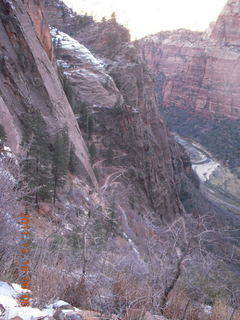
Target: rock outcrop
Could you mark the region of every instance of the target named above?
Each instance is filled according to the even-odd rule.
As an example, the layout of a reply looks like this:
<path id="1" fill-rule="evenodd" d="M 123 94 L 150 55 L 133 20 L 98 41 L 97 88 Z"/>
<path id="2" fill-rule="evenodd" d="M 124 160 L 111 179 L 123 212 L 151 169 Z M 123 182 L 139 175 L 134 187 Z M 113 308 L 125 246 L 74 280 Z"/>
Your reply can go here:
<path id="1" fill-rule="evenodd" d="M 240 45 L 240 1 L 236 0 L 228 0 L 228 1 L 213 28 L 210 38 L 217 40 L 221 42 L 226 45 L 235 46 L 239 47 Z"/>
<path id="2" fill-rule="evenodd" d="M 135 175 L 135 194 L 139 192 L 139 185 L 145 195 L 149 206 L 158 213 L 162 220 L 168 221 L 184 212 L 180 197 L 182 180 L 191 184 L 184 162 L 184 154 L 174 142 L 170 143 L 167 131 L 159 113 L 155 97 L 153 81 L 134 45 L 129 42 L 130 37 L 126 29 L 111 20 L 101 23 L 92 23 L 86 28 L 76 28 L 75 22 L 76 18 L 72 19 L 76 29 L 72 34 L 73 39 L 62 32 L 53 29 L 52 33 L 59 45 L 57 49 L 58 62 L 72 85 L 77 105 L 85 104 L 95 124 L 93 136 L 89 143 L 96 146 L 99 161 L 94 165 L 96 170 L 99 162 L 103 166 L 104 157 L 110 148 L 117 160 L 112 162 L 112 166 L 122 166 L 122 170 Z M 59 8 L 56 1 L 56 14 L 49 16 L 51 26 L 56 24 L 65 31 L 64 23 L 59 20 L 51 19 L 57 16 Z M 83 43 L 94 52 L 97 58 L 93 57 L 81 43 Z M 69 23 L 67 28 L 75 29 Z M 191 163 L 188 168 L 191 172 Z M 121 156 L 121 163 L 118 162 Z"/>
<path id="3" fill-rule="evenodd" d="M 59 79 L 56 68 L 52 63 L 52 51 L 51 36 L 47 25 L 43 17 L 44 17 L 40 2 L 33 1 L 23 2 L 19 1 L 13 4 L 11 1 L 1 1 L 0 5 L 1 13 L 0 31 L 1 33 L 1 46 L 0 50 L 1 66 L 0 81 L 1 85 L 0 94 L 0 100 L 3 116 L 0 120 L 7 134 L 7 142 L 14 151 L 18 151 L 22 138 L 23 129 L 21 120 L 24 113 L 38 110 L 48 126 L 49 132 L 52 135 L 62 128 L 67 126 L 70 140 L 74 146 L 76 154 L 82 165 L 83 171 L 92 181 L 96 186 L 96 180 L 88 159 L 88 152 L 71 108 L 68 102 Z"/>
<path id="4" fill-rule="evenodd" d="M 240 117 L 240 98 L 239 94 L 240 90 L 240 62 L 239 64 L 240 52 L 239 42 L 240 37 L 238 29 L 240 14 L 239 8 L 240 6 L 240 1 L 229 1 L 215 25 L 211 34 L 209 35 L 202 33 L 185 30 L 181 30 L 170 32 L 161 32 L 155 35 L 146 37 L 138 42 L 139 46 L 142 50 L 143 56 L 155 77 L 158 92 L 163 107 L 175 106 L 187 109 L 204 114 L 207 116 L 212 115 L 222 116 L 236 119 Z"/>

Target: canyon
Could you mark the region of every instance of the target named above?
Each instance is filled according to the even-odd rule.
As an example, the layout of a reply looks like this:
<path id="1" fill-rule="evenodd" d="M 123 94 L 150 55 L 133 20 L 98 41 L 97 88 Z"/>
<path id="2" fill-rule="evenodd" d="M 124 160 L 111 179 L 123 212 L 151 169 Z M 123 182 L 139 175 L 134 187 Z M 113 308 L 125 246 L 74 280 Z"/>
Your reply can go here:
<path id="1" fill-rule="evenodd" d="M 191 107 L 196 111 L 204 109 L 206 113 L 224 115 L 234 120 L 239 115 L 238 94 L 238 48 L 231 23 L 224 31 L 224 45 L 219 39 L 222 28 L 215 28 L 208 40 L 201 34 L 183 30 L 151 36 L 136 43 L 131 43 L 129 31 L 117 22 L 115 17 L 98 23 L 88 15 L 77 15 L 60 0 L 34 0 L 16 1 L 2 0 L 0 4 L 0 60 L 0 131 L 1 135 L 0 172 L 1 188 L 0 207 L 5 225 L 14 227 L 10 237 L 18 236 L 17 224 L 9 220 L 9 214 L 15 222 L 18 212 L 25 207 L 30 208 L 32 216 L 32 247 L 31 262 L 34 267 L 31 274 L 33 307 L 25 318 L 16 301 L 18 286 L 0 282 L 0 306 L 4 295 L 10 295 L 12 306 L 5 305 L 12 319 L 40 319 L 34 313 L 45 319 L 121 319 L 126 320 L 175 318 L 174 312 L 190 316 L 194 311 L 197 319 L 210 319 L 212 307 L 205 306 L 209 300 L 215 313 L 215 300 L 208 295 L 205 282 L 214 277 L 216 295 L 225 273 L 232 272 L 234 291 L 239 282 L 234 277 L 239 274 L 239 216 L 206 197 L 188 154 L 184 148 L 167 129 L 159 108 L 160 96 L 164 105 Z M 8 282 L 19 282 L 17 245 L 20 241 L 0 234 L 1 273 Z M 28 184 L 42 169 L 44 176 L 29 190 Z M 218 23 L 222 24 L 226 16 L 236 12 L 236 7 L 228 11 L 230 0 Z M 229 313 L 238 316 L 237 306 L 225 307 Z M 27 160 L 27 169 L 35 169 L 24 176 L 23 165 Z M 144 59 L 156 74 L 157 82 L 153 78 Z M 38 194 L 38 190 L 45 187 L 48 194 Z M 176 311 L 176 296 L 182 296 Z M 236 70 L 228 67 L 234 62 Z M 211 61 L 215 61 L 214 68 L 209 66 Z M 231 87 L 231 98 L 226 86 Z M 29 192 L 38 196 L 29 198 Z M 205 266 L 210 269 L 206 276 Z M 221 78 L 224 69 L 225 79 Z"/>

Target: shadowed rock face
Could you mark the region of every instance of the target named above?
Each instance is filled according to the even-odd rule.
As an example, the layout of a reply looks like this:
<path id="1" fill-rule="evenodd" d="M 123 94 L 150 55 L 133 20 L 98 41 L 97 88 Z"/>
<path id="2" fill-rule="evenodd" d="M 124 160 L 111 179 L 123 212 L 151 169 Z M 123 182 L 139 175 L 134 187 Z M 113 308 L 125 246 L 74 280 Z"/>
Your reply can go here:
<path id="1" fill-rule="evenodd" d="M 60 129 L 66 126 L 69 131 L 69 137 L 76 150 L 76 154 L 80 159 L 85 176 L 90 177 L 95 185 L 96 181 L 89 162 L 87 150 L 71 108 L 68 102 L 57 74 L 55 66 L 51 63 L 52 57 L 52 50 L 51 37 L 46 23 L 44 17 L 42 9 L 38 1 L 31 1 L 25 2 L 19 1 L 13 5 L 11 1 L 1 1 L 0 8 L 2 13 L 0 22 L 1 42 L 0 52 L 1 62 L 0 85 L 0 102 L 4 115 L 0 120 L 7 134 L 8 144 L 12 147 L 14 151 L 18 150 L 23 128 L 21 122 L 22 114 L 34 110 L 38 110 L 48 125 L 49 133 L 54 134 Z"/>
<path id="2" fill-rule="evenodd" d="M 189 172 L 191 168 L 187 164 L 184 153 L 174 141 L 170 143 L 167 131 L 159 113 L 155 97 L 152 79 L 134 45 L 129 42 L 130 37 L 127 30 L 113 21 L 101 23 L 88 22 L 88 27 L 76 28 L 76 17 L 68 10 L 65 15 L 60 16 L 58 22 L 59 26 L 64 25 L 64 19 L 68 19 L 68 26 L 72 31 L 75 40 L 67 35 L 62 35 L 56 31 L 52 30 L 53 36 L 61 38 L 61 45 L 58 51 L 58 64 L 62 64 L 63 71 L 71 83 L 78 102 L 85 104 L 93 115 L 97 129 L 93 136 L 98 144 L 98 154 L 103 155 L 111 146 L 118 157 L 122 155 L 122 162 L 113 160 L 113 168 L 123 167 L 128 176 L 128 181 L 132 183 L 130 176 L 133 174 L 135 194 L 141 189 L 146 206 L 145 211 L 154 210 L 164 220 L 171 220 L 184 211 L 181 201 L 181 195 L 182 185 L 192 185 Z M 21 118 L 24 113 L 38 110 L 46 122 L 51 136 L 67 125 L 70 139 L 74 146 L 83 168 L 83 175 L 91 178 L 92 182 L 96 185 L 96 179 L 88 159 L 88 152 L 71 108 L 62 88 L 57 72 L 49 32 L 40 3 L 36 1 L 20 2 L 13 6 L 10 1 L 1 2 L 1 9 L 4 14 L 1 18 L 0 30 L 2 35 L 1 42 L 2 71 L 0 76 L 1 90 L 1 108 L 4 112 L 1 122 L 7 134 L 8 142 L 16 151 L 19 147 L 23 130 Z M 61 10 L 60 2 L 55 1 L 56 18 Z M 92 49 L 96 57 L 78 41 L 83 41 L 87 47 Z M 100 180 L 107 177 L 100 175 Z M 123 178 L 121 187 L 125 183 Z"/>
<path id="3" fill-rule="evenodd" d="M 236 119 L 240 117 L 240 78 L 239 74 L 240 68 L 239 60 L 240 56 L 240 35 L 239 31 L 240 17 L 240 1 L 229 1 L 217 21 L 210 36 L 206 34 L 184 30 L 180 30 L 172 32 L 161 32 L 158 34 L 144 38 L 139 43 L 144 58 L 155 77 L 159 94 L 163 107 L 174 106 L 184 108 L 207 115 L 218 115 Z"/>
<path id="4" fill-rule="evenodd" d="M 140 187 L 147 197 L 146 205 L 156 211 L 162 220 L 169 221 L 178 215 L 184 212 L 180 197 L 182 186 L 192 185 L 191 176 L 191 165 L 184 152 L 174 141 L 170 142 L 168 134 L 159 112 L 155 97 L 153 80 L 135 46 L 129 42 L 130 37 L 128 31 L 123 27 L 112 21 L 108 21 L 101 23 L 89 23 L 87 27 L 79 27 L 76 23 L 76 17 L 69 18 L 70 13 L 64 18 L 67 23 L 67 29 L 59 13 L 59 2 L 55 1 L 50 4 L 46 2 L 49 22 L 65 32 L 71 29 L 71 36 L 81 44 L 66 45 L 64 36 L 67 41 L 67 36 L 58 31 L 55 35 L 63 40 L 58 51 L 58 63 L 63 66 L 64 73 L 72 84 L 78 101 L 86 103 L 95 123 L 95 129 L 93 140 L 97 148 L 98 155 L 103 155 L 111 147 L 117 160 L 111 164 L 117 168 L 121 165 L 128 175 L 133 174 L 133 188 L 136 196 Z M 83 55 L 79 54 L 79 48 L 83 43 L 95 56 L 96 61 L 91 62 L 89 57 L 88 63 Z M 98 167 L 98 163 L 104 166 L 104 158 L 93 166 L 101 172 L 103 168 Z M 100 180 L 105 178 L 99 172 Z"/>

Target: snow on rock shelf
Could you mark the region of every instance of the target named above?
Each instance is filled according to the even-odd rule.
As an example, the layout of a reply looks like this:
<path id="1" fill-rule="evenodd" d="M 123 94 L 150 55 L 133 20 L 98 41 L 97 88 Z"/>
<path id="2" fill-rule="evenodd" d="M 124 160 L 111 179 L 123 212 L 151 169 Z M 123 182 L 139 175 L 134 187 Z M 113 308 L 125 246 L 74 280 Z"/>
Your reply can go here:
<path id="1" fill-rule="evenodd" d="M 74 88 L 81 87 L 81 90 L 76 90 L 75 95 L 77 96 L 77 100 L 88 105 L 95 105 L 105 107 L 114 107 L 120 100 L 120 94 L 112 78 L 107 73 L 105 69 L 106 64 L 102 60 L 95 57 L 92 54 L 86 47 L 65 33 L 59 31 L 55 28 L 51 28 L 52 40 L 56 49 L 57 63 L 65 76 L 71 83 Z"/>
<path id="2" fill-rule="evenodd" d="M 15 317 L 20 319 L 27 320 L 33 320 L 41 318 L 41 319 L 48 316 L 52 316 L 56 310 L 56 308 L 66 305 L 69 304 L 63 301 L 58 301 L 42 310 L 37 308 L 27 307 L 20 307 L 18 302 L 18 298 L 20 295 L 29 290 L 23 290 L 20 285 L 16 284 L 9 284 L 4 282 L 0 282 L 0 319 L 9 320 Z"/>
<path id="3" fill-rule="evenodd" d="M 56 47 L 58 48 L 58 47 L 65 50 L 73 50 L 75 53 L 75 57 L 81 59 L 83 63 L 88 63 L 95 66 L 96 67 L 102 71 L 103 71 L 103 69 L 104 63 L 100 60 L 95 58 L 89 50 L 83 45 L 79 43 L 79 42 L 68 35 L 62 32 L 55 28 L 51 28 L 51 34 L 55 43 Z"/>

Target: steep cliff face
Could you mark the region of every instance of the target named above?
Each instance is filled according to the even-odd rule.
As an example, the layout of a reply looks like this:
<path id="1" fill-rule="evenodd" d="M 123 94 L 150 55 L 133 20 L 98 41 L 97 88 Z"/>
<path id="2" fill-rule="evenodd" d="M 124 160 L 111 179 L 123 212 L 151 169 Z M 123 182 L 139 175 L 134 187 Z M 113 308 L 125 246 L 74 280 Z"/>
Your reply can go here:
<path id="1" fill-rule="evenodd" d="M 184 212 L 180 197 L 182 180 L 192 185 L 191 179 L 187 178 L 183 152 L 173 143 L 170 145 L 167 131 L 159 113 L 155 97 L 153 81 L 146 68 L 134 45 L 129 42 L 130 37 L 127 30 L 112 20 L 107 22 L 92 24 L 85 29 L 76 29 L 73 34 L 74 40 L 65 34 L 53 29 L 54 41 L 60 43 L 57 49 L 58 59 L 58 64 L 62 66 L 63 71 L 73 86 L 75 105 L 85 104 L 93 120 L 95 127 L 88 143 L 96 145 L 97 158 L 94 167 L 98 171 L 98 175 L 104 182 L 103 167 L 108 166 L 106 156 L 110 149 L 113 154 L 110 172 L 115 168 L 121 166 L 123 171 L 128 172 L 129 178 L 133 173 L 135 191 L 132 192 L 135 197 L 140 187 L 147 198 L 146 205 L 156 211 L 161 220 L 169 220 Z M 84 47 L 75 41 L 83 43 L 95 53 L 98 58 L 87 56 L 78 53 Z M 60 22 L 58 20 L 58 26 L 63 29 Z M 187 169 L 191 171 L 191 165 Z M 141 210 L 147 212 L 146 208 Z"/>
<path id="2" fill-rule="evenodd" d="M 239 31 L 240 23 L 240 1 L 236 0 L 229 0 L 224 8 L 217 21 L 213 29 L 210 37 L 215 40 L 217 40 L 227 45 L 240 46 L 240 29 Z"/>
<path id="3" fill-rule="evenodd" d="M 175 106 L 187 109 L 207 115 L 214 115 L 223 116 L 235 119 L 240 118 L 239 90 L 240 83 L 239 72 L 240 66 L 239 61 L 240 53 L 237 41 L 239 39 L 237 26 L 240 16 L 238 8 L 239 8 L 240 1 L 229 1 L 214 27 L 210 37 L 206 34 L 184 30 L 180 30 L 173 32 L 164 32 L 151 36 L 145 38 L 138 43 L 142 51 L 143 55 L 155 77 L 159 94 L 163 107 Z"/>
<path id="4" fill-rule="evenodd" d="M 63 127 L 68 127 L 70 141 L 74 145 L 76 153 L 82 165 L 83 172 L 96 184 L 96 180 L 88 159 L 88 153 L 73 113 L 60 83 L 55 66 L 51 63 L 52 55 L 52 49 L 51 38 L 48 27 L 45 21 L 40 2 L 36 1 L 31 1 L 25 2 L 17 1 L 14 5 L 9 1 L 0 1 L 1 17 L 0 27 L 1 33 L 1 46 L 0 50 L 1 62 L 0 84 L 1 108 L 3 115 L 0 120 L 7 134 L 7 142 L 16 153 L 22 140 L 22 134 L 24 129 L 22 125 L 22 118 L 24 114 L 39 111 L 41 115 L 47 124 L 50 135 L 54 134 Z"/>

